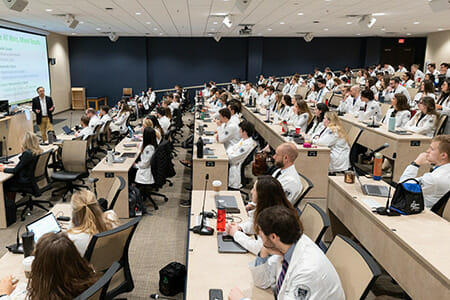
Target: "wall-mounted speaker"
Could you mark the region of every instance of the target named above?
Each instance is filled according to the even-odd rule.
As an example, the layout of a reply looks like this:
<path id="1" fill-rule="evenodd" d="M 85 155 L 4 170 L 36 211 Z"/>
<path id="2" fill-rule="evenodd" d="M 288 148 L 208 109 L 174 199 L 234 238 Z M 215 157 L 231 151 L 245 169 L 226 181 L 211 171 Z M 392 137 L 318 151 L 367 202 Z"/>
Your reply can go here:
<path id="1" fill-rule="evenodd" d="M 8 8 L 12 10 L 20 12 L 23 11 L 28 4 L 28 1 L 24 0 L 3 0 L 3 1 Z"/>

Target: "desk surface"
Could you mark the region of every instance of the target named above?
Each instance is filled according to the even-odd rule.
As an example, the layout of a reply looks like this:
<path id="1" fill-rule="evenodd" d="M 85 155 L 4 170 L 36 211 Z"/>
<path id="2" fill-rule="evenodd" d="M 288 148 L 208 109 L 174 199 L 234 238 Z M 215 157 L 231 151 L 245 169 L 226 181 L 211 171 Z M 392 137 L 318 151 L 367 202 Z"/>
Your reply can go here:
<path id="1" fill-rule="evenodd" d="M 256 258 L 251 254 L 219 254 L 217 248 L 217 232 L 215 231 L 213 236 L 202 236 L 189 232 L 188 243 L 189 248 L 187 253 L 188 269 L 186 295 L 186 299 L 205 300 L 209 299 L 209 289 L 222 289 L 224 298 L 226 300 L 230 291 L 233 287 L 238 287 L 243 291 L 244 295 L 253 299 L 273 299 L 273 293 L 269 290 L 263 290 L 254 286 L 248 263 Z M 195 226 L 197 217 L 202 210 L 203 191 L 192 191 L 192 201 L 190 221 L 190 227 Z M 237 200 L 241 213 L 238 215 L 245 221 L 247 217 L 239 191 L 221 191 L 220 195 L 233 195 Z M 206 195 L 205 210 L 210 211 L 215 208 L 214 199 L 214 192 L 208 191 Z M 209 219 L 209 226 L 216 228 L 216 219 Z"/>
<path id="2" fill-rule="evenodd" d="M 208 136 L 204 135 L 200 137 L 213 140 L 213 144 L 205 144 L 203 148 L 209 148 L 213 150 L 214 154 L 210 156 L 215 156 L 214 160 L 221 160 L 228 161 L 228 157 L 224 145 L 216 141 L 216 134 Z M 194 144 L 197 142 L 200 136 L 198 132 L 198 128 L 200 125 L 204 125 L 204 131 L 216 131 L 217 127 L 216 123 L 212 121 L 208 122 L 205 122 L 201 120 L 195 119 L 195 123 Z M 210 160 L 212 159 L 207 157 L 210 155 L 204 155 L 203 158 L 197 158 L 197 147 L 194 145 L 193 154 L 193 160 Z"/>
<path id="3" fill-rule="evenodd" d="M 127 137 L 125 138 L 116 145 L 115 150 L 121 154 L 116 156 L 119 157 L 124 153 L 136 153 L 136 156 L 133 158 L 127 157 L 123 163 L 114 163 L 111 165 L 106 164 L 106 156 L 93 168 L 92 172 L 105 172 L 124 171 L 128 171 L 132 166 L 135 162 L 138 157 L 139 153 L 139 149 L 141 142 L 139 141 L 134 141 Z M 134 144 L 137 146 L 131 147 L 125 147 L 124 144 Z"/>
<path id="4" fill-rule="evenodd" d="M 361 199 L 372 199 L 378 202 L 380 206 L 385 206 L 386 199 L 378 197 L 371 197 L 363 194 L 359 184 L 345 184 L 342 176 L 329 177 L 329 187 L 334 193 L 329 192 L 328 207 L 374 257 L 408 293 L 411 297 L 419 299 L 428 292 L 426 287 L 434 289 L 440 295 L 447 293 L 450 297 L 450 223 L 427 209 L 418 215 L 392 217 L 384 216 L 373 213 L 370 207 L 364 203 Z M 386 185 L 386 183 L 365 178 L 361 178 L 362 184 L 367 183 L 381 185 Z M 418 283 L 422 278 L 426 278 L 427 282 Z M 442 286 L 447 286 L 448 291 L 443 291 Z"/>

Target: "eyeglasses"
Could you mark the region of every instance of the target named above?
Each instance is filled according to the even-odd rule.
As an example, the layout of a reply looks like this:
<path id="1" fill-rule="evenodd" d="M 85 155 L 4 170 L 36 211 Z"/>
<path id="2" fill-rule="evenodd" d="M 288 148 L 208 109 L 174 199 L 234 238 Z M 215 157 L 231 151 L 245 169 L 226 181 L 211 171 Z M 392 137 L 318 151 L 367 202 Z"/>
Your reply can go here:
<path id="1" fill-rule="evenodd" d="M 417 103 L 419 104 L 423 104 L 423 100 L 421 100 Z"/>

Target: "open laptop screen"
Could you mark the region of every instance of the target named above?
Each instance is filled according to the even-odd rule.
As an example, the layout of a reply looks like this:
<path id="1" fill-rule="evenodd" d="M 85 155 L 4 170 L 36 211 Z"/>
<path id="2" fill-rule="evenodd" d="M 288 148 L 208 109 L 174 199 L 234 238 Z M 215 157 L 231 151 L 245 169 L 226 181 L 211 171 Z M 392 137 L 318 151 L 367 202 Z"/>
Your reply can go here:
<path id="1" fill-rule="evenodd" d="M 61 231 L 61 229 L 53 213 L 50 213 L 38 219 L 31 223 L 26 226 L 27 230 L 27 231 L 32 232 L 34 233 L 34 237 L 35 243 L 37 243 L 40 237 L 41 237 L 47 233 L 54 232 L 52 233 L 57 233 Z"/>

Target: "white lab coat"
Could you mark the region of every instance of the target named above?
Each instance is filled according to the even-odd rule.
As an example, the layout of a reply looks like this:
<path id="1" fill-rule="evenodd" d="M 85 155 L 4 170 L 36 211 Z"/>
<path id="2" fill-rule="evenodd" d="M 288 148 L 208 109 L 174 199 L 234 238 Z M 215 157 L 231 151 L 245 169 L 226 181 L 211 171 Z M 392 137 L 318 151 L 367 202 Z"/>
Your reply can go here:
<path id="1" fill-rule="evenodd" d="M 442 101 L 441 102 L 442 109 L 441 113 L 446 115 L 449 116 L 450 116 L 450 96 L 446 96 L 448 97 L 446 98 Z"/>
<path id="2" fill-rule="evenodd" d="M 87 140 L 88 136 L 89 136 L 94 134 L 93 130 L 90 126 L 86 126 L 88 127 L 83 128 L 78 134 L 77 136 L 79 137 L 81 136 L 83 140 Z"/>
<path id="3" fill-rule="evenodd" d="M 310 102 L 312 101 L 316 101 L 317 97 L 317 94 L 319 94 L 315 91 L 313 91 L 311 90 L 308 95 L 306 100 Z"/>
<path id="4" fill-rule="evenodd" d="M 334 86 L 334 80 L 332 79 L 330 79 L 326 81 L 326 85 L 327 89 L 332 90 Z"/>
<path id="5" fill-rule="evenodd" d="M 389 101 L 393 99 L 394 95 L 398 93 L 405 95 L 407 97 L 408 103 L 411 103 L 411 97 L 407 89 L 404 87 L 400 85 L 398 85 L 398 86 L 396 89 L 389 92 L 385 93 L 385 101 Z"/>
<path id="6" fill-rule="evenodd" d="M 425 76 L 426 75 L 422 72 L 423 71 L 417 70 L 414 75 L 414 80 L 415 82 L 422 81 L 424 80 Z"/>
<path id="7" fill-rule="evenodd" d="M 382 117 L 380 104 L 376 101 L 372 100 L 367 103 L 365 107 L 366 107 L 365 111 L 360 111 L 359 120 L 362 121 L 368 121 L 375 117 L 375 120 L 379 122 L 381 121 Z"/>
<path id="8" fill-rule="evenodd" d="M 314 74 L 314 77 L 315 79 L 319 77 L 320 76 L 324 77 L 323 76 L 323 73 L 319 71 L 318 72 Z"/>
<path id="9" fill-rule="evenodd" d="M 105 126 L 108 121 L 112 120 L 111 116 L 108 114 L 106 114 L 102 116 L 100 120 L 101 120 L 102 124 L 103 124 L 101 130 L 100 128 L 100 133 L 104 133 Z"/>
<path id="10" fill-rule="evenodd" d="M 309 115 L 308 113 L 303 113 L 299 115 L 294 113 L 293 113 L 287 122 L 289 125 L 293 125 L 295 129 L 296 128 L 300 128 L 302 133 L 305 133 L 307 128 L 308 123 Z"/>
<path id="11" fill-rule="evenodd" d="M 409 178 L 416 178 L 419 182 L 422 188 L 424 199 L 425 207 L 431 209 L 434 204 L 438 202 L 450 189 L 450 163 L 446 164 L 434 169 L 432 172 L 424 173 L 421 177 L 417 177 L 418 170 L 420 169 L 415 166 L 411 165 L 407 167 L 400 178 L 400 182 L 401 182 Z"/>
<path id="12" fill-rule="evenodd" d="M 289 94 L 290 88 L 290 84 L 288 83 L 286 83 L 283 88 L 282 90 L 282 94 L 285 95 L 285 94 Z"/>
<path id="13" fill-rule="evenodd" d="M 241 188 L 241 176 L 240 169 L 243 162 L 247 156 L 255 147 L 255 143 L 251 137 L 247 139 L 242 139 L 237 143 L 231 146 L 227 151 L 229 162 L 229 181 L 228 185 L 232 188 L 239 189 Z"/>
<path id="14" fill-rule="evenodd" d="M 317 97 L 316 99 L 317 103 L 325 103 L 325 95 L 330 91 L 325 87 L 319 91 L 318 92 Z"/>
<path id="15" fill-rule="evenodd" d="M 243 231 L 237 231 L 233 237 L 236 242 L 249 251 L 255 255 L 259 253 L 261 249 L 263 244 L 262 240 L 259 236 L 255 236 L 253 229 L 254 221 L 254 214 L 257 209 L 253 209 L 248 212 L 248 221 L 243 223 L 239 224 L 239 226 Z"/>
<path id="16" fill-rule="evenodd" d="M 263 94 L 259 94 L 256 98 L 256 105 L 260 106 L 258 107 L 263 107 L 268 105 L 269 102 L 268 97 L 266 93 L 261 93 Z"/>
<path id="17" fill-rule="evenodd" d="M 395 117 L 395 128 L 405 128 L 406 124 L 407 124 L 411 117 L 411 114 L 409 110 L 404 110 L 396 112 Z M 388 128 L 389 122 L 389 120 L 395 109 L 393 108 L 389 108 L 384 119 L 384 123 Z"/>
<path id="18" fill-rule="evenodd" d="M 299 86 L 299 84 L 297 83 L 293 84 L 290 87 L 289 92 L 288 94 L 292 97 L 294 97 L 296 93 Z"/>
<path id="19" fill-rule="evenodd" d="M 94 131 L 96 126 L 102 124 L 102 122 L 100 118 L 96 115 L 94 115 L 90 118 L 88 127 L 89 127 Z"/>
<path id="20" fill-rule="evenodd" d="M 150 105 L 154 103 L 156 100 L 156 94 L 155 92 L 151 92 L 150 96 L 149 94 L 148 96 L 148 92 L 147 95 L 149 98 L 149 102 L 148 102 Z M 149 108 L 145 108 L 145 104 L 144 103 L 144 108 L 147 109 Z"/>
<path id="21" fill-rule="evenodd" d="M 408 123 L 406 124 L 405 129 L 410 131 L 430 137 L 433 137 L 436 127 L 436 125 L 437 119 L 435 115 L 429 114 L 426 115 L 418 122 L 419 119 L 422 114 L 422 112 L 417 112 L 414 116 L 414 117 L 410 119 Z"/>
<path id="22" fill-rule="evenodd" d="M 357 83 L 360 85 L 365 85 L 366 80 L 364 76 L 359 77 L 357 79 Z"/>
<path id="23" fill-rule="evenodd" d="M 331 263 L 320 248 L 307 236 L 304 233 L 296 243 L 286 274 L 278 295 L 278 300 L 294 300 L 298 299 L 319 300 L 344 300 L 345 296 L 338 274 Z M 271 287 L 276 290 L 276 285 L 281 271 L 283 258 L 277 255 L 271 257 L 263 264 L 255 266 L 255 262 L 250 262 L 249 265 L 255 285 L 261 288 L 267 288 Z"/>
<path id="24" fill-rule="evenodd" d="M 313 123 L 313 125 L 307 133 L 309 135 L 312 137 L 316 135 L 320 134 L 320 133 L 324 128 L 323 121 L 318 123 L 317 118 L 314 118 Z"/>
<path id="25" fill-rule="evenodd" d="M 356 116 L 358 115 L 362 107 L 363 109 L 365 104 L 361 101 L 359 94 L 356 98 L 356 99 L 350 96 L 345 99 L 345 101 L 341 101 L 340 106 L 339 104 L 338 110 L 344 113 L 350 113 Z"/>
<path id="26" fill-rule="evenodd" d="M 140 161 L 135 165 L 137 169 L 135 181 L 136 183 L 145 184 L 152 184 L 155 182 L 152 174 L 151 167 L 151 159 L 153 155 L 155 152 L 155 147 L 152 145 L 147 145 L 140 155 Z"/>
<path id="27" fill-rule="evenodd" d="M 232 115 L 229 121 L 230 122 L 236 125 L 237 126 L 239 126 L 240 122 L 240 119 L 237 113 L 234 113 L 236 114 Z"/>
<path id="28" fill-rule="evenodd" d="M 110 124 L 111 132 L 119 131 L 121 134 L 126 133 L 128 129 L 126 124 L 128 119 L 130 115 L 130 112 L 125 112 L 120 115 L 117 116 L 117 119 Z"/>
<path id="29" fill-rule="evenodd" d="M 139 99 L 141 102 L 145 110 L 148 110 L 149 108 L 149 98 L 147 94 L 144 95 L 139 98 Z"/>
<path id="30" fill-rule="evenodd" d="M 251 101 L 256 101 L 256 99 L 258 96 L 258 94 L 256 90 L 252 88 L 248 91 L 244 91 L 242 96 L 243 96 L 244 101 L 247 102 L 249 101 L 250 96 L 251 96 L 253 100 Z"/>
<path id="31" fill-rule="evenodd" d="M 268 101 L 267 108 L 269 108 L 273 110 L 274 109 L 272 109 L 276 101 L 276 94 L 274 93 L 271 94 L 273 95 L 268 96 Z"/>
<path id="32" fill-rule="evenodd" d="M 434 98 L 432 99 L 436 101 L 436 95 L 433 93 L 429 94 L 425 94 L 422 92 L 418 92 L 414 98 L 409 104 L 411 107 L 415 107 L 421 99 L 421 98 L 426 96 L 429 97 Z"/>
<path id="33" fill-rule="evenodd" d="M 390 65 L 389 64 L 387 68 L 384 68 L 382 69 L 384 73 L 385 72 L 387 71 L 389 74 L 393 74 L 395 73 L 395 69 Z"/>
<path id="34" fill-rule="evenodd" d="M 291 107 L 287 105 L 283 106 L 285 107 L 280 108 L 280 112 L 279 110 L 278 115 L 279 119 L 283 120 L 288 120 L 291 114 Z"/>
<path id="35" fill-rule="evenodd" d="M 326 128 L 314 143 L 321 146 L 326 146 L 330 148 L 329 172 L 336 172 L 345 171 L 350 168 L 350 162 L 349 158 L 350 152 L 350 147 L 347 142 L 345 138 L 338 136 L 337 132 L 333 132 L 330 128 Z"/>
<path id="36" fill-rule="evenodd" d="M 401 84 L 403 87 L 408 88 L 414 88 L 415 86 L 415 82 L 411 79 L 410 79 L 405 82 L 404 80 Z"/>
<path id="37" fill-rule="evenodd" d="M 167 134 L 171 123 L 170 119 L 166 116 L 162 116 L 162 117 L 158 119 L 158 121 L 160 124 L 160 125 L 164 132 L 164 134 Z"/>
<path id="38" fill-rule="evenodd" d="M 240 135 L 240 131 L 238 125 L 232 122 L 228 121 L 227 123 L 220 124 L 222 125 L 217 128 L 218 143 L 223 143 L 226 150 L 227 150 L 233 145 L 239 142 L 241 138 Z"/>
<path id="39" fill-rule="evenodd" d="M 400 67 L 397 71 L 397 72 L 401 72 L 405 73 L 408 72 L 406 68 L 404 67 L 403 66 L 400 70 Z"/>
<path id="40" fill-rule="evenodd" d="M 295 167 L 295 165 L 291 165 L 290 167 L 283 169 L 278 169 L 273 172 L 272 176 L 278 180 L 282 186 L 288 200 L 289 200 L 293 205 L 300 195 L 303 188 L 302 185 L 301 179 Z"/>

